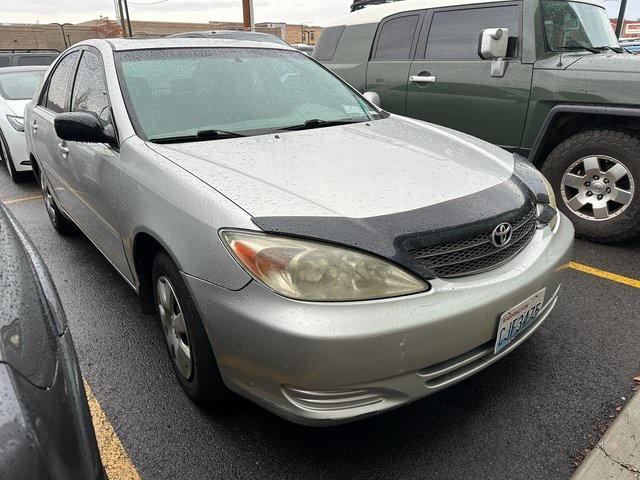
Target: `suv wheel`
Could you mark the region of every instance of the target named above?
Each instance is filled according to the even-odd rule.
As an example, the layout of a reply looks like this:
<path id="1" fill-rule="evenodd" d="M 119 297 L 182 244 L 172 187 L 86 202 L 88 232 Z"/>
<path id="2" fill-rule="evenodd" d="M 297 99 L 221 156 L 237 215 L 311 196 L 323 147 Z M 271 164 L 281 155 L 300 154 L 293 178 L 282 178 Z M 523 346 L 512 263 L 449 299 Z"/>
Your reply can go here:
<path id="1" fill-rule="evenodd" d="M 208 407 L 224 398 L 226 390 L 217 365 L 207 333 L 184 281 L 176 265 L 165 252 L 159 252 L 154 261 L 152 276 L 157 317 L 163 332 L 173 369 L 183 389 L 192 400 L 198 404 Z"/>
<path id="2" fill-rule="evenodd" d="M 573 221 L 578 237 L 602 243 L 613 243 L 636 237 L 640 232 L 640 158 L 640 138 L 625 132 L 609 130 L 593 130 L 576 134 L 561 143 L 550 153 L 541 170 L 551 182 L 558 198 L 558 207 Z"/>
<path id="3" fill-rule="evenodd" d="M 61 213 L 51 193 L 51 188 L 43 173 L 41 176 L 41 187 L 45 206 L 52 225 L 57 232 L 62 235 L 67 235 L 75 231 L 75 224 Z"/>

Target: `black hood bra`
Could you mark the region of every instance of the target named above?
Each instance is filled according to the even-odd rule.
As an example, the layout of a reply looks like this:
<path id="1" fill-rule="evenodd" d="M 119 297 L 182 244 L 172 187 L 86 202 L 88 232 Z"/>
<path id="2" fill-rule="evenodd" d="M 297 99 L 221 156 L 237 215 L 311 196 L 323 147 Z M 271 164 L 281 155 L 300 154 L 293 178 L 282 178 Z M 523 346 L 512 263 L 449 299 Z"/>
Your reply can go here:
<path id="1" fill-rule="evenodd" d="M 536 216 L 536 203 L 549 203 L 548 193 L 540 174 L 531 163 L 522 157 L 514 155 L 514 173 L 507 181 L 476 193 L 430 206 L 402 212 L 365 218 L 313 216 L 272 216 L 252 218 L 253 223 L 267 233 L 281 234 L 319 240 L 359 249 L 391 260 L 425 279 L 430 279 L 438 276 L 436 269 L 416 260 L 414 252 L 444 245 L 459 244 L 471 239 L 488 235 L 499 223 L 508 222 L 515 225 Z"/>

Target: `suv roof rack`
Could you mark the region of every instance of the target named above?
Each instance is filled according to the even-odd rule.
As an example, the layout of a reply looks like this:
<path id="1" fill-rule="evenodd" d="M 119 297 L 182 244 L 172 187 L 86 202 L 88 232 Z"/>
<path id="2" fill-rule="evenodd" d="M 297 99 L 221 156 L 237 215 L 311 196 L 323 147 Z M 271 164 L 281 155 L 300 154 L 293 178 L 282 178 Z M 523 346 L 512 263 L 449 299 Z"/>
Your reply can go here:
<path id="1" fill-rule="evenodd" d="M 29 49 L 0 49 L 0 53 L 24 53 L 41 52 L 62 53 L 58 50 L 53 48 L 33 48 Z"/>
<path id="2" fill-rule="evenodd" d="M 369 5 L 373 5 L 387 3 L 391 3 L 394 1 L 401 1 L 399 0 L 353 0 L 353 2 L 351 6 L 351 12 L 362 9 Z"/>

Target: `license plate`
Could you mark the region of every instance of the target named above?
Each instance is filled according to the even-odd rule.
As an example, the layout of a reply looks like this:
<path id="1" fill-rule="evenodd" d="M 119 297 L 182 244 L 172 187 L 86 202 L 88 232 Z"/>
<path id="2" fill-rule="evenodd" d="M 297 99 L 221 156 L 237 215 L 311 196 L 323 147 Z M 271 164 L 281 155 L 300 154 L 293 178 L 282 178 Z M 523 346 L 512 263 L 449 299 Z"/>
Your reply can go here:
<path id="1" fill-rule="evenodd" d="M 502 314 L 499 321 L 494 353 L 498 353 L 503 349 L 515 338 L 534 322 L 543 307 L 545 294 L 546 289 L 542 289 L 532 296 Z"/>

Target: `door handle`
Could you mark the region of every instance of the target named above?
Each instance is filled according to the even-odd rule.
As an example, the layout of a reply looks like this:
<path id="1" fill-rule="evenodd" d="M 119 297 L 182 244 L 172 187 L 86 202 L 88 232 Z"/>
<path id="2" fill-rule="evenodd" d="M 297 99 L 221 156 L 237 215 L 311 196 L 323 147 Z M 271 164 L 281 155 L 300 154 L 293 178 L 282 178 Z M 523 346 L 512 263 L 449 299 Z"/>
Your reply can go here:
<path id="1" fill-rule="evenodd" d="M 66 159 L 68 155 L 69 151 L 69 150 L 63 143 L 59 143 L 58 146 L 60 150 L 62 153 L 62 157 Z"/>
<path id="2" fill-rule="evenodd" d="M 421 75 L 412 75 L 409 77 L 409 81 L 413 83 L 435 83 L 437 79 L 437 77 L 433 75 L 427 75 L 429 76 Z"/>
<path id="3" fill-rule="evenodd" d="M 35 132 L 37 131 L 37 125 L 35 120 L 33 120 L 31 124 L 32 131 Z"/>

